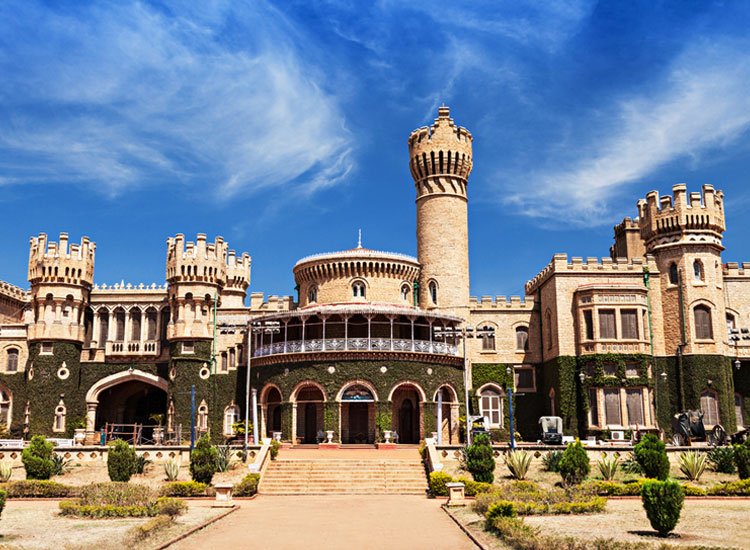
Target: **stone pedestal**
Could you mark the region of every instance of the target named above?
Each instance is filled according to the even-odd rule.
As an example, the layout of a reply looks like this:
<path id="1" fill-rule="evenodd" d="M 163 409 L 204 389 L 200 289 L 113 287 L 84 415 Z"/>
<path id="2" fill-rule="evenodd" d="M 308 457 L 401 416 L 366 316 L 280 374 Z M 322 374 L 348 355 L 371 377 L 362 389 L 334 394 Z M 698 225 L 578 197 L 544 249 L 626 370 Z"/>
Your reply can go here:
<path id="1" fill-rule="evenodd" d="M 218 508 L 230 508 L 234 506 L 232 496 L 233 484 L 229 483 L 220 483 L 215 485 L 216 494 L 214 503 L 211 507 Z"/>
<path id="2" fill-rule="evenodd" d="M 466 504 L 465 494 L 464 487 L 464 483 L 456 482 L 450 482 L 445 484 L 448 489 L 449 495 L 449 499 L 447 503 L 448 506 L 465 506 Z"/>

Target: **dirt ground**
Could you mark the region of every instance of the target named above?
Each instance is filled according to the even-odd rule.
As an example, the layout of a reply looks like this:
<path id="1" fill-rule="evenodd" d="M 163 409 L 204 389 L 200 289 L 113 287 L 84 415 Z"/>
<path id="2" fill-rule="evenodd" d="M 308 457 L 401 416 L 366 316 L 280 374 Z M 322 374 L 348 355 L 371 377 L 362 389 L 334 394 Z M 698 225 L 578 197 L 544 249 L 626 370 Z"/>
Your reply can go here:
<path id="1" fill-rule="evenodd" d="M 662 539 L 655 536 L 639 499 L 627 500 L 608 500 L 606 513 L 589 515 L 530 516 L 523 519 L 527 524 L 540 528 L 542 533 L 573 537 L 581 539 L 606 538 L 635 542 L 639 541 L 680 545 L 700 545 L 733 548 L 750 549 L 750 501 L 746 500 L 686 500 L 679 523 L 674 532 L 677 536 Z M 497 550 L 505 548 L 493 535 L 485 532 L 483 519 L 467 509 L 451 509 L 455 516 L 489 547 Z"/>
<path id="2" fill-rule="evenodd" d="M 118 550 L 126 547 L 130 550 L 142 550 L 151 549 L 158 545 L 223 512 L 225 510 L 211 508 L 212 501 L 188 501 L 188 510 L 186 514 L 177 518 L 175 524 L 167 530 L 158 533 L 140 544 L 135 544 L 129 539 L 128 532 L 134 526 L 145 523 L 149 519 L 81 519 L 58 516 L 59 501 L 12 501 L 7 502 L 0 521 L 0 549 L 5 550 Z"/>

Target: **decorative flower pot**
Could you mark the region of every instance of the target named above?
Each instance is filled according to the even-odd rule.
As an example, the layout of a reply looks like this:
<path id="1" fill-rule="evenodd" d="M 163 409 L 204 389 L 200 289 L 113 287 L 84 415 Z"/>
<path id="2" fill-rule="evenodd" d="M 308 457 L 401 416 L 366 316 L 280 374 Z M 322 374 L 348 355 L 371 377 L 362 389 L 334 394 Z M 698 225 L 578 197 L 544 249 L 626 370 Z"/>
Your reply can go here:
<path id="1" fill-rule="evenodd" d="M 274 431 L 273 434 L 273 439 L 280 443 L 281 439 L 282 432 L 278 431 Z"/>
<path id="2" fill-rule="evenodd" d="M 384 434 L 385 443 L 390 443 L 391 441 L 391 430 L 386 430 L 383 432 Z"/>
<path id="3" fill-rule="evenodd" d="M 333 430 L 328 430 L 326 431 L 327 443 L 332 443 L 333 437 Z"/>
<path id="4" fill-rule="evenodd" d="M 86 432 L 85 428 L 80 428 L 82 429 L 75 429 L 74 432 L 74 441 L 75 445 L 81 446 L 84 444 Z"/>
<path id="5" fill-rule="evenodd" d="M 164 440 L 164 428 L 162 427 L 155 427 L 153 431 L 153 438 L 156 445 L 160 445 L 163 444 Z"/>

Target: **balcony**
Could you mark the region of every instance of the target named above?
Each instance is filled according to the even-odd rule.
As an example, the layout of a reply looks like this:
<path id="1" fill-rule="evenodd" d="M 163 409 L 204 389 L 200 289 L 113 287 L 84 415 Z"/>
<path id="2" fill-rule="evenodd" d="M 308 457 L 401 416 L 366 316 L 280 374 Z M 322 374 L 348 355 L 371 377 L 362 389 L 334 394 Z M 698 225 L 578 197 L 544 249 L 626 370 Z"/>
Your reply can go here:
<path id="1" fill-rule="evenodd" d="M 260 357 L 279 354 L 326 352 L 362 351 L 425 353 L 458 356 L 459 352 L 458 346 L 442 342 L 405 339 L 375 338 L 333 338 L 329 339 L 317 339 L 299 340 L 273 343 L 260 346 L 252 353 L 256 357 Z"/>
<path id="2" fill-rule="evenodd" d="M 105 350 L 107 356 L 124 356 L 133 357 L 137 356 L 144 357 L 159 357 L 161 350 L 159 341 L 141 341 L 119 342 L 113 342 L 107 341 Z"/>
<path id="3" fill-rule="evenodd" d="M 580 344 L 581 353 L 586 354 L 619 353 L 650 353 L 650 345 L 648 342 L 620 341 L 588 341 Z"/>

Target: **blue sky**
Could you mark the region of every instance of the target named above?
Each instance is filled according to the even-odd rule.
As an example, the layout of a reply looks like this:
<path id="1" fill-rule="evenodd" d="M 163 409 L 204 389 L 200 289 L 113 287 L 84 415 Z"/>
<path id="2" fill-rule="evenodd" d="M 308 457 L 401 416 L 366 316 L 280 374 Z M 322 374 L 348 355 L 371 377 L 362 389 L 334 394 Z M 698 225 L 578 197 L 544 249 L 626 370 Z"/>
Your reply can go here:
<path id="1" fill-rule="evenodd" d="M 524 282 L 543 268 L 556 251 L 576 256 L 607 256 L 614 224 L 636 213 L 635 201 L 653 188 L 668 194 L 673 184 L 685 182 L 691 192 L 707 183 L 725 191 L 727 220 L 724 261 L 750 261 L 745 210 L 750 204 L 747 182 L 750 133 L 750 4 L 745 2 L 497 2 L 251 2 L 42 2 L 23 0 L 0 3 L 0 232 L 3 246 L 0 279 L 25 287 L 29 237 L 43 231 L 54 237 L 66 230 L 74 241 L 87 234 L 97 243 L 95 282 L 164 282 L 166 238 L 177 233 L 222 235 L 234 249 L 253 255 L 252 290 L 278 294 L 293 293 L 292 265 L 307 254 L 355 247 L 359 227 L 366 247 L 416 255 L 414 189 L 408 168 L 407 138 L 411 130 L 431 123 L 441 102 L 449 105 L 456 123 L 467 127 L 474 135 L 474 167 L 469 186 L 471 288 L 474 295 L 522 294 Z"/>

